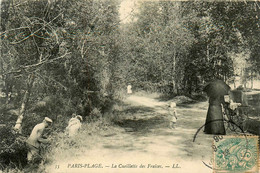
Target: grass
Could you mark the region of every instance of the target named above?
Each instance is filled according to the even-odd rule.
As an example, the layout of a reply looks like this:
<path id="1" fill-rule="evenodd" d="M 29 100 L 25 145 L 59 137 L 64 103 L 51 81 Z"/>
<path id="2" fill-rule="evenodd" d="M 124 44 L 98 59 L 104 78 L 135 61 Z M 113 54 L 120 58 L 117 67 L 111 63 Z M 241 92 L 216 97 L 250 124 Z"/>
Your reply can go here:
<path id="1" fill-rule="evenodd" d="M 124 137 L 130 134 L 128 132 L 134 135 L 133 139 L 136 139 L 137 136 L 145 136 L 150 134 L 159 133 L 167 133 L 159 129 L 168 127 L 168 122 L 165 116 L 159 113 L 154 112 L 153 108 L 140 106 L 133 106 L 121 102 L 114 104 L 112 111 L 101 116 L 95 118 L 95 120 L 90 118 L 83 122 L 82 127 L 78 135 L 73 138 L 69 138 L 65 135 L 63 131 L 59 129 L 50 136 L 49 137 L 52 141 L 44 156 L 43 162 L 41 164 L 34 168 L 25 169 L 24 172 L 44 172 L 46 167 L 55 163 L 62 161 L 75 160 L 78 156 L 82 156 L 90 150 L 100 147 L 99 145 L 103 145 L 104 148 L 111 149 L 115 146 L 119 148 L 132 150 L 132 139 L 124 140 L 124 142 L 117 140 L 113 141 L 113 146 L 111 143 L 110 139 L 122 139 L 118 137 Z M 149 95 L 151 94 L 139 93 L 145 95 L 145 97 L 157 98 L 158 94 Z M 180 127 L 184 122 L 180 121 Z M 68 122 L 65 120 L 63 126 Z M 97 110 L 95 114 L 99 114 Z M 194 121 L 191 122 L 195 123 Z"/>
<path id="2" fill-rule="evenodd" d="M 107 115 L 105 117 L 94 120 L 90 120 L 82 123 L 82 127 L 79 133 L 75 137 L 71 138 L 65 135 L 65 133 L 59 129 L 59 130 L 52 132 L 47 138 L 51 140 L 51 144 L 47 145 L 43 148 L 42 160 L 40 164 L 34 164 L 28 165 L 22 169 L 17 167 L 8 167 L 3 170 L 3 172 L 20 173 L 29 172 L 27 173 L 33 172 L 31 173 L 37 172 L 44 173 L 47 165 L 50 165 L 58 161 L 72 160 L 83 153 L 95 147 L 104 137 L 108 137 L 113 135 L 116 133 L 120 133 L 124 131 L 113 123 L 113 120 L 119 116 Z M 117 108 L 118 110 L 122 109 L 119 105 Z M 1 168 L 0 171 L 1 173 Z"/>
<path id="3" fill-rule="evenodd" d="M 44 164 L 49 164 L 53 163 L 57 161 L 65 160 L 72 160 L 83 153 L 84 153 L 88 150 L 90 150 L 103 140 L 104 137 L 109 137 L 115 135 L 115 134 L 124 132 L 125 131 L 114 123 L 114 122 L 118 120 L 123 119 L 128 115 L 122 112 L 126 106 L 121 103 L 118 103 L 114 105 L 112 113 L 103 115 L 101 117 L 94 120 L 90 118 L 86 120 L 87 121 L 82 123 L 82 127 L 79 133 L 75 137 L 71 138 L 68 137 L 62 132 L 55 134 L 52 140 L 51 149 L 46 155 L 47 158 Z"/>
<path id="4" fill-rule="evenodd" d="M 122 103 L 118 103 L 113 106 L 113 111 L 109 114 L 104 114 L 101 118 L 94 120 L 94 121 L 90 119 L 83 123 L 80 131 L 75 137 L 71 138 L 67 137 L 63 132 L 58 132 L 55 134 L 53 134 L 51 146 L 49 151 L 45 155 L 45 159 L 41 166 L 40 164 L 38 171 L 43 170 L 46 165 L 50 165 L 56 162 L 60 161 L 64 161 L 73 160 L 73 158 L 76 158 L 89 150 L 93 149 L 103 142 L 104 138 L 113 136 L 119 134 L 125 133 L 126 130 L 131 128 L 135 130 L 136 132 L 140 131 L 144 132 L 146 128 L 148 130 L 152 126 L 158 125 L 158 120 L 156 117 L 145 120 L 133 120 L 134 117 L 133 114 L 137 113 L 139 114 L 143 112 L 152 111 L 150 110 L 146 110 L 146 108 L 140 109 L 140 107 L 134 107 L 130 109 L 128 105 Z M 108 144 L 103 147 L 108 148 L 112 147 Z M 159 122 L 159 124 L 162 123 L 164 122 Z"/>

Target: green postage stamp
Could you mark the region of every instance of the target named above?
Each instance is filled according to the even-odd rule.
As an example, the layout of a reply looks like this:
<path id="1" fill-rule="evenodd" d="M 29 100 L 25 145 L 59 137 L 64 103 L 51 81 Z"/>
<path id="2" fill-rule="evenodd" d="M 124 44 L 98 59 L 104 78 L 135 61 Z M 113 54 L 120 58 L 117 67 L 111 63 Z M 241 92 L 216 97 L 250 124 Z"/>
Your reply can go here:
<path id="1" fill-rule="evenodd" d="M 213 145 L 214 165 L 213 169 L 215 173 L 230 172 L 246 172 L 255 173 L 259 172 L 259 153 L 258 140 L 258 136 L 248 136 L 244 135 L 244 136 L 240 135 L 242 136 L 218 136 L 214 140 Z"/>

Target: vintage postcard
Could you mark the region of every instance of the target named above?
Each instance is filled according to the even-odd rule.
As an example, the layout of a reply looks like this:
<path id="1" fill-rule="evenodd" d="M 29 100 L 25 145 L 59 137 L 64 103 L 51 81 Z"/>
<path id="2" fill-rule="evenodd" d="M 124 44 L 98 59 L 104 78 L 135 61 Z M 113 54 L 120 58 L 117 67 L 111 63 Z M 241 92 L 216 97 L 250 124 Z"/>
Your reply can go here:
<path id="1" fill-rule="evenodd" d="M 255 173 L 259 172 L 260 96 L 260 59 L 259 51 L 260 3 L 256 0 L 177 1 L 173 0 L 1 0 L 1 21 L 0 30 L 1 44 L 0 67 L 0 172 L 9 173 L 86 173 L 209 173 L 246 172 Z"/>

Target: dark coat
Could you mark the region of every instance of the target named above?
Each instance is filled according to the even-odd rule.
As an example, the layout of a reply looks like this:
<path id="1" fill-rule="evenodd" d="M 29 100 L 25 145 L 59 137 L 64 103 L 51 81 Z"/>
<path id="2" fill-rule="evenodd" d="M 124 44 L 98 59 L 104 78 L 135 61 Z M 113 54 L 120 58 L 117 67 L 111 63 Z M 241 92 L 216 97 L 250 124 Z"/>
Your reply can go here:
<path id="1" fill-rule="evenodd" d="M 224 103 L 224 98 L 223 96 L 219 96 L 217 97 L 210 97 L 209 100 L 209 106 L 206 119 L 204 132 L 207 134 L 223 135 L 227 134 L 226 133 L 224 125 L 223 115 L 222 110 L 221 103 Z"/>

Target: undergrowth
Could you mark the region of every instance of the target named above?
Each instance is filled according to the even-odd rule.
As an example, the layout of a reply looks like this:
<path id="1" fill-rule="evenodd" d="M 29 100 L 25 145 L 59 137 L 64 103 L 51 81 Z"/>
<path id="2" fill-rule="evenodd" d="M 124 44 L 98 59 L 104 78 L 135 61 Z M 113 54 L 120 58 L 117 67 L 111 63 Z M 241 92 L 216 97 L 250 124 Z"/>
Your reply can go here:
<path id="1" fill-rule="evenodd" d="M 82 126 L 78 134 L 74 137 L 70 138 L 64 134 L 64 130 L 68 123 L 69 117 L 59 117 L 58 119 L 49 130 L 46 129 L 47 137 L 51 141 L 49 145 L 44 145 L 42 148 L 42 159 L 40 163 L 32 165 L 20 166 L 19 167 L 19 163 L 9 167 L 0 168 L 5 172 L 11 172 L 15 173 L 26 172 L 45 172 L 46 165 L 50 165 L 58 161 L 70 160 L 74 157 L 79 156 L 95 147 L 96 147 L 97 143 L 102 143 L 102 138 L 111 134 L 116 133 L 122 133 L 122 128 L 114 124 L 119 121 L 126 118 L 126 116 L 131 115 L 124 112 L 125 106 L 123 103 L 115 103 L 110 111 L 102 115 L 100 110 L 95 108 L 90 114 L 90 116 L 85 117 L 84 122 L 82 122 Z M 26 158 L 27 150 L 23 149 L 23 159 L 26 163 Z M 39 123 L 39 119 L 34 116 L 35 119 L 32 119 L 35 124 Z M 33 128 L 33 124 L 27 124 L 32 127 L 25 133 L 29 135 L 29 131 Z M 21 145 L 25 144 L 26 137 L 24 137 Z"/>

